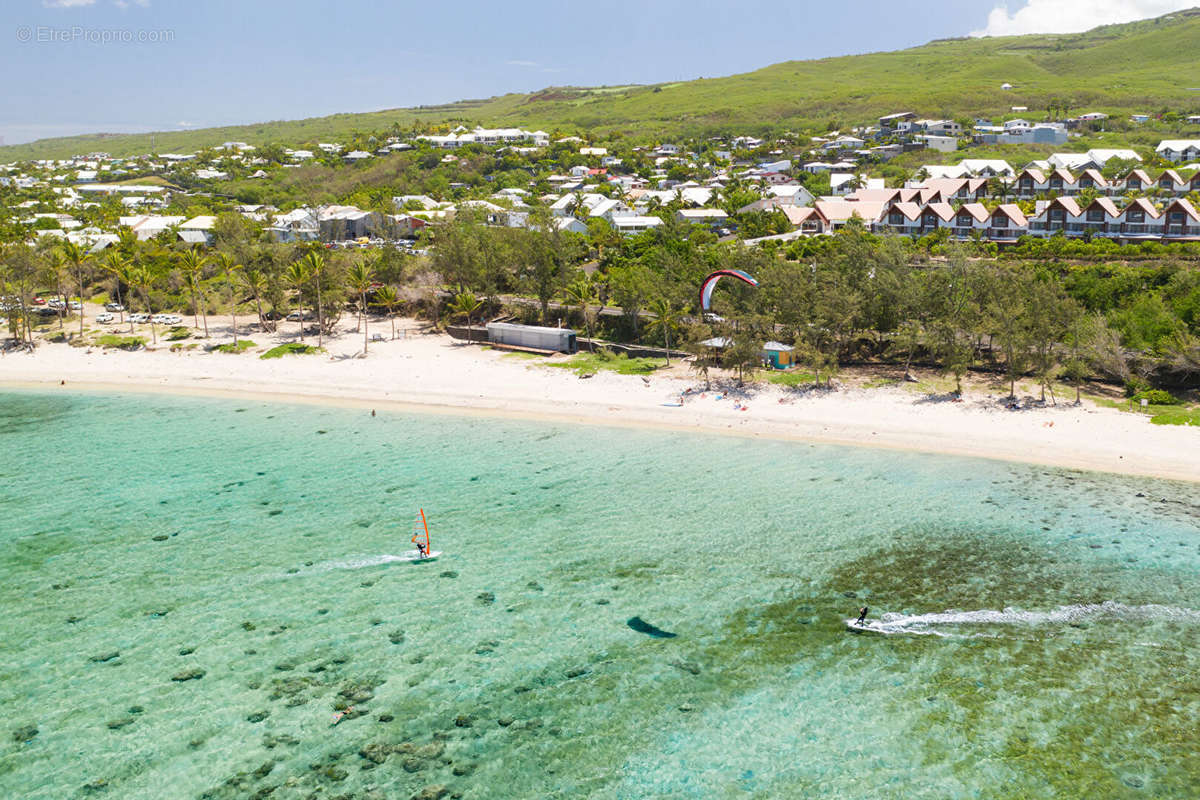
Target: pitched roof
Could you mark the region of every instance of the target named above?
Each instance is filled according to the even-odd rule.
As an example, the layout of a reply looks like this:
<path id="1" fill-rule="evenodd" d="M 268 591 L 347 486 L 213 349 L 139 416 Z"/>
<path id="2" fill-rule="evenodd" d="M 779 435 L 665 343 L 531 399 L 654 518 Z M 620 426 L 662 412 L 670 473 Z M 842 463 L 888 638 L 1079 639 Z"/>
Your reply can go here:
<path id="1" fill-rule="evenodd" d="M 1164 215 L 1169 212 L 1176 210 L 1177 207 L 1194 220 L 1200 223 L 1200 213 L 1191 204 L 1187 199 L 1176 199 L 1167 206 L 1164 210 Z"/>
<path id="2" fill-rule="evenodd" d="M 993 216 L 998 215 L 1003 215 L 1007 217 L 1018 227 L 1022 227 L 1027 226 L 1028 222 L 1024 214 L 1016 204 L 1002 204 L 993 212 Z"/>
<path id="3" fill-rule="evenodd" d="M 958 213 L 965 213 L 969 214 L 977 221 L 981 222 L 987 220 L 990 216 L 986 208 L 980 203 L 966 203 L 959 208 Z"/>
<path id="4" fill-rule="evenodd" d="M 955 214 L 954 208 L 948 202 L 935 202 L 927 205 L 925 211 L 931 211 L 944 221 L 948 222 L 954 218 Z"/>
<path id="5" fill-rule="evenodd" d="M 1120 211 L 1111 198 L 1103 197 L 1095 199 L 1085 210 L 1090 210 L 1093 206 L 1098 206 L 1103 209 L 1108 216 L 1115 217 L 1120 216 Z"/>
<path id="6" fill-rule="evenodd" d="M 1124 213 L 1136 207 L 1140 207 L 1147 215 L 1154 219 L 1160 218 L 1160 214 L 1155 205 L 1145 198 L 1136 198 L 1129 203 L 1122 212 Z"/>

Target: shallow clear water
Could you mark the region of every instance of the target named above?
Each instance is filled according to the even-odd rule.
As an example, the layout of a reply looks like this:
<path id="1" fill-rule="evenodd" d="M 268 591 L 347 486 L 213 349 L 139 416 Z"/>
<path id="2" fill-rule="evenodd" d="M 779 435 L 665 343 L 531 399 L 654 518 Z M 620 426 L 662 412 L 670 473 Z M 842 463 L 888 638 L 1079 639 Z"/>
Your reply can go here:
<path id="1" fill-rule="evenodd" d="M 0 740 L 0 796 L 163 798 L 305 797 L 406 797 L 437 783 L 466 798 L 819 797 L 829 798 L 1188 797 L 1200 795 L 1195 732 L 1200 719 L 1200 489 L 1193 486 L 964 459 L 731 438 L 441 416 L 371 415 L 361 410 L 163 397 L 13 392 L 0 395 L 0 693 L 9 726 Z M 440 560 L 419 566 L 400 562 L 418 505 L 426 509 Z M 851 635 L 843 624 L 865 602 L 890 628 L 887 636 Z M 662 639 L 631 629 L 633 616 L 676 636 Z M 355 712 L 333 727 L 332 714 L 349 704 Z"/>

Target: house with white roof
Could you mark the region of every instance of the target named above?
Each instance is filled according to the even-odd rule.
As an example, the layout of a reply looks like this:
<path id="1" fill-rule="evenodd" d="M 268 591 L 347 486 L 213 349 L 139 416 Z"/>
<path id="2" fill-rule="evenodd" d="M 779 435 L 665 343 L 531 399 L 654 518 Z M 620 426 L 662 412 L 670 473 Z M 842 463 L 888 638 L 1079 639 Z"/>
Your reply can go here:
<path id="1" fill-rule="evenodd" d="M 1176 163 L 1185 162 L 1200 158 L 1200 138 L 1190 140 L 1163 140 L 1156 148 L 1156 153 L 1161 157 Z"/>
<path id="2" fill-rule="evenodd" d="M 614 217 L 611 221 L 612 226 L 620 233 L 624 235 L 632 235 L 659 227 L 664 223 L 658 216 L 649 216 L 631 215 L 627 216 Z"/>

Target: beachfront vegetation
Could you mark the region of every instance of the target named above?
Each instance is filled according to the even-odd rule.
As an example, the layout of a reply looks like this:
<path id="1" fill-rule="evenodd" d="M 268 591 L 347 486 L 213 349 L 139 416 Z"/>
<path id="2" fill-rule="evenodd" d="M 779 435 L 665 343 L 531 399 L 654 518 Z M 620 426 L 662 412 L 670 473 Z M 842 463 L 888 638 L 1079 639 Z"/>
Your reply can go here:
<path id="1" fill-rule="evenodd" d="M 124 336 L 112 334 L 106 334 L 95 337 L 94 344 L 101 347 L 129 350 L 136 350 L 145 346 L 146 342 L 145 337 L 135 336 Z"/>
<path id="2" fill-rule="evenodd" d="M 286 355 L 313 355 L 326 352 L 323 348 L 296 342 L 290 342 L 274 347 L 261 355 L 260 359 L 271 359 L 280 358 Z"/>
<path id="3" fill-rule="evenodd" d="M 138 313 L 179 311 L 196 317 L 209 307 L 248 315 L 247 331 L 272 332 L 285 317 L 295 322 L 299 343 L 314 324 L 318 349 L 345 311 L 358 312 L 365 345 L 370 314 L 417 313 L 437 324 L 449 317 L 471 322 L 506 315 L 529 323 L 574 325 L 602 340 L 677 349 L 692 353 L 698 368 L 723 367 L 744 374 L 761 366 L 761 344 L 772 339 L 791 345 L 802 370 L 828 386 L 845 364 L 874 363 L 932 367 L 960 383 L 969 371 L 1002 373 L 1013 395 L 1021 378 L 1033 377 L 1038 395 L 1052 401 L 1057 380 L 1080 384 L 1097 377 L 1139 389 L 1187 389 L 1200 383 L 1200 269 L 1193 253 L 1179 246 L 1112 248 L 1081 258 L 1078 243 L 1056 256 L 1040 242 L 1033 256 L 1018 247 L 997 256 L 989 243 L 919 240 L 870 233 L 854 221 L 835 235 L 756 248 L 718 240 L 705 229 L 677 222 L 667 208 L 667 222 L 655 230 L 626 237 L 489 226 L 466 210 L 438 231 L 430 255 L 416 255 L 388 245 L 372 252 L 369 263 L 350 250 L 329 250 L 314 244 L 271 244 L 244 230 L 220 239 L 204 259 L 183 243 L 123 236 L 98 265 L 91 258 L 82 260 L 82 297 L 121 297 Z M 16 340 L 31 341 L 38 326 L 63 326 L 63 315 L 50 319 L 34 310 L 33 297 L 77 278 L 66 249 L 45 241 L 5 246 L 0 263 L 9 332 Z M 718 268 L 744 269 L 759 279 L 759 288 L 723 281 L 715 295 L 716 318 L 698 319 L 696 291 L 704 275 Z M 713 338 L 729 340 L 721 349 L 700 345 Z"/>
<path id="4" fill-rule="evenodd" d="M 652 358 L 630 358 L 622 353 L 616 353 L 606 350 L 601 350 L 593 353 L 577 353 L 565 361 L 547 362 L 545 366 L 570 370 L 580 376 L 590 376 L 602 371 L 609 371 L 624 375 L 647 375 L 667 365 L 662 359 Z"/>
<path id="5" fill-rule="evenodd" d="M 258 347 L 256 343 L 247 339 L 241 339 L 234 343 L 225 343 L 214 347 L 211 351 L 222 353 L 239 354 L 251 349 Z"/>

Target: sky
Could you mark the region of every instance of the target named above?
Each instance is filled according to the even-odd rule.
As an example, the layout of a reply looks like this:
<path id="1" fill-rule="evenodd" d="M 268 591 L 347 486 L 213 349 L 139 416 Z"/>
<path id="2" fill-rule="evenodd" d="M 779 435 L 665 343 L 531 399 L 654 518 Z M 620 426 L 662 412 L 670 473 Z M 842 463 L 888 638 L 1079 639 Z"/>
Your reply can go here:
<path id="1" fill-rule="evenodd" d="M 386 109 L 537 90 L 552 85 L 618 85 L 715 77 L 754 70 L 781 61 L 900 49 L 945 37 L 1075 31 L 1152 16 L 1196 5 L 1200 0 L 1007 0 L 925 0 L 921 3 L 857 0 L 850 14 L 843 3 L 705 0 L 523 0 L 517 4 L 477 0 L 433 3 L 407 0 L 1 0 L 0 5 L 0 69 L 10 77 L 0 101 L 0 138 L 5 145 L 75 133 L 171 130 Z"/>

